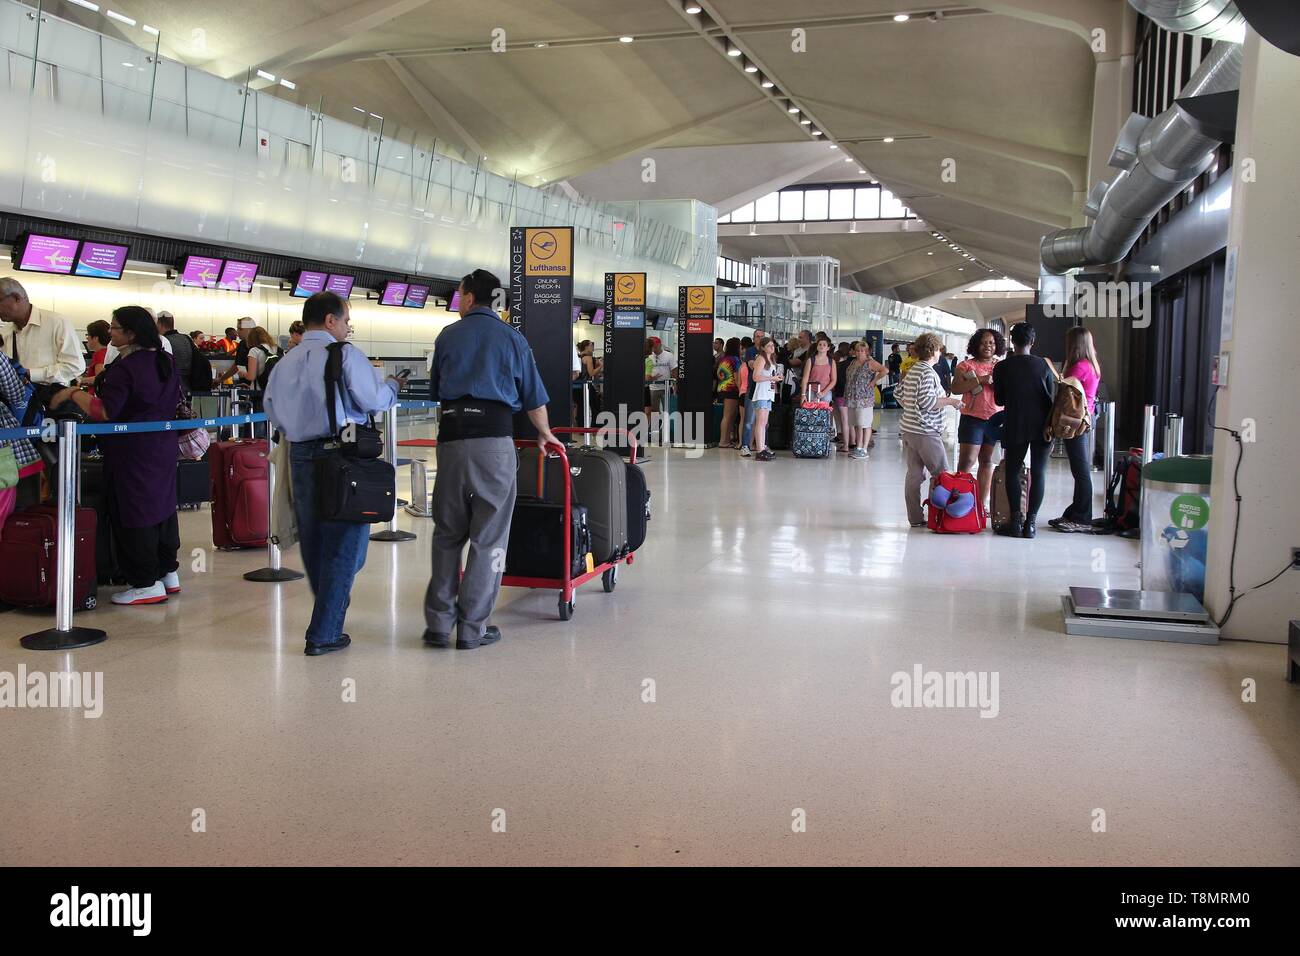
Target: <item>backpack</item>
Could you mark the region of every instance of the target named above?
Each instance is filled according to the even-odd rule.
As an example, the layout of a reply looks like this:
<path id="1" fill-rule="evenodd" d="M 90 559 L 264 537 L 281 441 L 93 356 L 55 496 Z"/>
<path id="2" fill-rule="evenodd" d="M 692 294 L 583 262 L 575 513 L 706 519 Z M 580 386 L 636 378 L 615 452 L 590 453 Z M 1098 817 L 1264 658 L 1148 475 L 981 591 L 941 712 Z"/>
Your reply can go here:
<path id="1" fill-rule="evenodd" d="M 973 534 L 981 532 L 987 527 L 987 518 L 977 480 L 972 474 L 965 472 L 954 473 L 944 472 L 932 479 L 930 496 L 925 503 L 928 510 L 927 523 L 929 530 L 942 534 L 963 533 Z"/>
<path id="2" fill-rule="evenodd" d="M 265 391 L 268 383 L 271 372 L 282 356 L 279 352 L 271 355 L 263 362 L 257 378 L 256 385 L 259 390 Z"/>
<path id="3" fill-rule="evenodd" d="M 1106 496 L 1105 513 L 1115 531 L 1121 534 L 1137 533 L 1140 520 L 1140 509 L 1142 462 L 1141 450 L 1131 448 L 1129 453 L 1119 457 L 1115 464 Z"/>
<path id="4" fill-rule="evenodd" d="M 196 347 L 192 351 L 192 358 L 188 384 L 191 392 L 210 392 L 213 385 L 213 369 L 209 358 L 203 351 Z"/>
<path id="5" fill-rule="evenodd" d="M 1071 376 L 1057 379 L 1054 401 L 1044 433 L 1045 439 L 1049 441 L 1057 439 L 1074 439 L 1090 431 L 1090 421 L 1086 397 L 1082 384 L 1077 378 Z"/>

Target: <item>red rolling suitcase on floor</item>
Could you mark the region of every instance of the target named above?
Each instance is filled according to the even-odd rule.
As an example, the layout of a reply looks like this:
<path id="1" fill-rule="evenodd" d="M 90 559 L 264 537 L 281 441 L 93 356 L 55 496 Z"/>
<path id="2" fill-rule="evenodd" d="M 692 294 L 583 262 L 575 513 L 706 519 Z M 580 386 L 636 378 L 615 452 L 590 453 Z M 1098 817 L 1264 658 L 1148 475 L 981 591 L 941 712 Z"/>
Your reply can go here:
<path id="1" fill-rule="evenodd" d="M 267 460 L 269 452 L 268 442 L 263 439 L 247 439 L 222 442 L 212 445 L 208 454 L 211 486 L 213 542 L 217 548 L 228 549 L 265 547 L 268 535 Z"/>
<path id="2" fill-rule="evenodd" d="M 6 521 L 0 541 L 0 600 L 20 607 L 46 607 L 54 605 L 56 596 L 58 524 L 56 507 L 39 506 L 15 512 Z M 73 608 L 92 609 L 97 605 L 96 544 L 97 515 L 93 508 L 77 508 L 75 517 L 74 582 Z"/>

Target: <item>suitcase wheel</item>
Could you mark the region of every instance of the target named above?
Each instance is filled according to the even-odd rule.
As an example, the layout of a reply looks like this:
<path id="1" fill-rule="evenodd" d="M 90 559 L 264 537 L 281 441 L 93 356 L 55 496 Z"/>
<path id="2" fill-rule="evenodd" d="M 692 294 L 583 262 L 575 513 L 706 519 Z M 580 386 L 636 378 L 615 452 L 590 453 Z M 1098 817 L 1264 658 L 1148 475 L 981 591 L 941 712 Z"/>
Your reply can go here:
<path id="1" fill-rule="evenodd" d="M 605 592 L 608 593 L 614 591 L 617 581 L 617 566 L 612 566 L 603 573 L 602 578 L 602 584 Z"/>
<path id="2" fill-rule="evenodd" d="M 566 602 L 561 593 L 558 603 L 559 618 L 563 621 L 567 621 L 571 619 L 576 607 L 576 598 Z"/>
<path id="3" fill-rule="evenodd" d="M 97 595 L 91 594 L 84 599 L 81 604 L 81 609 L 86 610 L 94 610 L 97 606 Z"/>

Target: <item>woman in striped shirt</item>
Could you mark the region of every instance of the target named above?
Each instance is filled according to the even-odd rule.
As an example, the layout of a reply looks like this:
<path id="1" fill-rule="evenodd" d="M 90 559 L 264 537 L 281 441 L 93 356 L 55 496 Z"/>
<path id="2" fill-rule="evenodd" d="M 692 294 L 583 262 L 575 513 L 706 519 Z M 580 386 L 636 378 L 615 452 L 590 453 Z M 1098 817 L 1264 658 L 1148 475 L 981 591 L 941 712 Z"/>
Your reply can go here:
<path id="1" fill-rule="evenodd" d="M 940 355 L 942 341 L 936 333 L 922 333 L 908 350 L 916 356 L 916 361 L 904 377 L 900 387 L 899 404 L 903 411 L 900 426 L 906 470 L 905 483 L 905 499 L 909 523 L 915 528 L 926 524 L 919 494 L 928 472 L 931 478 L 945 470 L 948 462 L 946 449 L 942 440 L 944 407 L 961 407 L 961 398 L 946 397 L 934 366 Z"/>

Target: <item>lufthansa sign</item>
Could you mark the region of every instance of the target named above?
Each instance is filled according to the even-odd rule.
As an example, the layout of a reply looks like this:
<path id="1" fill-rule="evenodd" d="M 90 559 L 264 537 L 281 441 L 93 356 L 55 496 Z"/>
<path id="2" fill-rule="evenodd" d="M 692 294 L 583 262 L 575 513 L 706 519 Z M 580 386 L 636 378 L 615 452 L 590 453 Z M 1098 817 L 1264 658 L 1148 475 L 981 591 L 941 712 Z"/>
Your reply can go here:
<path id="1" fill-rule="evenodd" d="M 542 228 L 525 228 L 525 276 L 572 276 L 572 233 L 568 230 L 554 230 Z"/>

